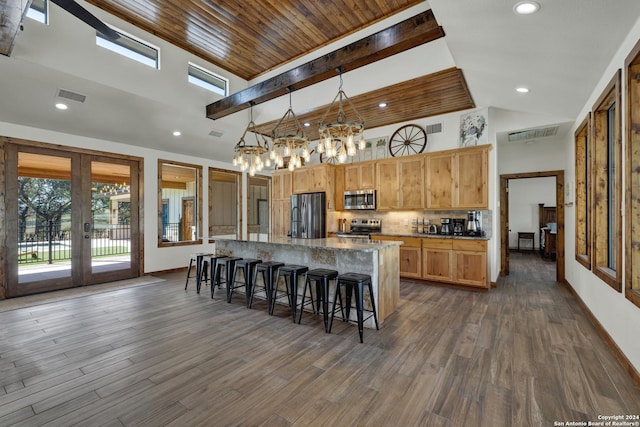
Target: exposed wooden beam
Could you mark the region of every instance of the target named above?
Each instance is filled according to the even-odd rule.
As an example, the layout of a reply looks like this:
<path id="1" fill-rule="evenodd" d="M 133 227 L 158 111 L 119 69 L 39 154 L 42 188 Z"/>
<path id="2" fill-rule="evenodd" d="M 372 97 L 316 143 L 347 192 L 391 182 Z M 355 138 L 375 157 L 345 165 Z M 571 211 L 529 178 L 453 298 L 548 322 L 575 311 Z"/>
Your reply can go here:
<path id="1" fill-rule="evenodd" d="M 0 53 L 6 56 L 10 56 L 17 34 L 20 30 L 22 19 L 31 4 L 31 0 L 0 0 Z"/>
<path id="2" fill-rule="evenodd" d="M 207 117 L 214 120 L 248 108 L 250 103 L 259 104 L 289 93 L 289 88 L 297 90 L 331 78 L 337 75 L 336 70 L 340 67 L 346 72 L 388 57 L 439 38 L 444 37 L 444 30 L 438 24 L 431 10 L 428 10 L 415 16 L 348 45 L 272 78 L 266 80 L 209 105 L 205 108 Z"/>

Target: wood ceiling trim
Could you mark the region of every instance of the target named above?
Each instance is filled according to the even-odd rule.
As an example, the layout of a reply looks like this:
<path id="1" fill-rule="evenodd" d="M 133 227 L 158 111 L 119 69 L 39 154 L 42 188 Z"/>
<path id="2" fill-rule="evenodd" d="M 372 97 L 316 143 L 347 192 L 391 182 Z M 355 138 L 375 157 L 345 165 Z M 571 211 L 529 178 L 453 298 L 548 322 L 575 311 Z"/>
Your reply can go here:
<path id="1" fill-rule="evenodd" d="M 383 30 L 272 78 L 266 80 L 206 106 L 206 116 L 214 120 L 245 109 L 252 104 L 259 104 L 289 93 L 289 88 L 300 89 L 336 76 L 337 67 L 343 67 L 344 71 L 349 71 L 391 56 L 409 49 L 440 38 L 444 36 L 444 30 L 438 24 L 431 10 L 428 10 L 415 16 Z"/>
<path id="2" fill-rule="evenodd" d="M 6 56 L 10 56 L 18 33 L 20 30 L 21 23 L 24 16 L 31 4 L 31 0 L 0 0 L 0 53 Z"/>
<path id="3" fill-rule="evenodd" d="M 475 108 L 475 104 L 467 86 L 462 70 L 454 67 L 448 69 L 399 83 L 349 98 L 364 120 L 365 130 L 428 117 Z M 327 104 L 301 114 L 295 113 L 300 123 L 308 122 L 312 125 L 304 130 L 306 135 L 311 141 L 318 140 L 318 126 L 329 105 Z M 256 125 L 259 132 L 269 136 L 279 120 L 274 120 Z M 383 109 L 378 108 L 378 104 L 382 99 L 389 105 Z"/>

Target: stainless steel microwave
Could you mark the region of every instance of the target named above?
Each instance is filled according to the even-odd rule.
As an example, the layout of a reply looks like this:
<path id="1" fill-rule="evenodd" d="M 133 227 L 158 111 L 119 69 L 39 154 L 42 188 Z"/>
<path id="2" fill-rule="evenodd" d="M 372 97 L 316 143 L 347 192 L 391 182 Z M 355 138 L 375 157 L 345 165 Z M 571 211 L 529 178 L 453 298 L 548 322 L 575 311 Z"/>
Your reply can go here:
<path id="1" fill-rule="evenodd" d="M 376 210 L 376 194 L 375 190 L 360 190 L 358 191 L 344 191 L 344 210 Z"/>

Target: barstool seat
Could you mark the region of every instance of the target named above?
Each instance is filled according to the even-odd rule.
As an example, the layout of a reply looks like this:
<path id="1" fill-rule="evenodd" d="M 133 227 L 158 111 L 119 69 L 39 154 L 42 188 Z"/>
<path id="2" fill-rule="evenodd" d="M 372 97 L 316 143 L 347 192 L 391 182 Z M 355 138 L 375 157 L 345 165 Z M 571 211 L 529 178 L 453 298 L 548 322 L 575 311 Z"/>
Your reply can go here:
<path id="1" fill-rule="evenodd" d="M 275 277 L 279 268 L 285 265 L 284 263 L 276 261 L 259 262 L 255 267 L 249 304 L 250 309 L 252 306 L 253 298 L 256 292 L 257 280 L 257 276 L 259 272 L 261 273 L 263 282 L 263 288 L 265 292 L 267 303 L 267 309 L 270 314 L 273 312 L 271 306 L 272 302 L 272 290 L 274 285 Z"/>
<path id="2" fill-rule="evenodd" d="M 302 301 L 300 307 L 300 314 L 298 319 L 298 323 L 300 325 L 304 309 L 307 289 L 311 281 L 316 283 L 316 302 L 314 306 L 313 291 L 311 287 L 309 288 L 310 292 L 310 301 L 314 314 L 319 312 L 320 308 L 320 304 L 322 301 L 323 319 L 325 332 L 329 333 L 329 314 L 328 310 L 329 300 L 329 280 L 335 280 L 338 276 L 338 271 L 321 268 L 310 270 L 305 274 L 305 283 L 302 294 Z"/>
<path id="3" fill-rule="evenodd" d="M 225 274 L 224 281 L 228 296 L 229 289 L 232 283 L 233 277 L 234 267 L 236 262 L 243 259 L 240 257 L 227 256 L 225 257 L 217 259 L 217 265 L 215 271 L 215 275 L 213 279 L 212 287 L 216 285 L 220 286 L 222 282 L 221 272 L 224 268 Z"/>
<path id="4" fill-rule="evenodd" d="M 350 272 L 338 276 L 337 279 L 336 291 L 334 297 L 331 319 L 329 326 L 330 333 L 335 313 L 337 299 L 340 298 L 340 304 L 343 321 L 347 321 L 349 319 L 351 304 L 351 294 L 355 291 L 358 330 L 361 344 L 363 342 L 363 327 L 364 321 L 363 314 L 364 310 L 363 297 L 363 290 L 365 285 L 368 287 L 372 308 L 371 310 L 366 310 L 373 313 L 366 318 L 373 316 L 376 328 L 379 329 L 374 298 L 372 281 L 370 275 Z M 346 312 L 346 319 L 344 315 L 341 292 L 342 287 L 345 287 L 346 303 L 344 309 Z"/>
<path id="5" fill-rule="evenodd" d="M 245 258 L 245 259 L 237 260 L 234 267 L 231 286 L 227 288 L 227 302 L 230 303 L 233 295 L 233 290 L 242 287 L 245 289 L 245 303 L 247 308 L 249 308 L 250 302 L 250 297 L 252 286 L 253 271 L 256 265 L 263 261 L 260 259 Z M 237 274 L 238 270 L 242 270 L 244 278 L 243 282 L 239 282 L 237 279 Z"/>
<path id="6" fill-rule="evenodd" d="M 289 298 L 289 302 L 292 312 L 292 319 L 294 323 L 296 322 L 297 312 L 297 297 L 298 277 L 308 271 L 308 267 L 299 265 L 284 265 L 278 269 L 277 279 L 274 285 L 274 291 L 277 291 L 278 284 L 281 277 L 284 277 L 287 290 L 287 294 Z M 278 295 L 274 295 L 272 298 L 272 312 L 276 300 Z"/>
<path id="7" fill-rule="evenodd" d="M 204 268 L 206 263 L 205 258 L 209 257 L 213 255 L 212 253 L 204 253 L 191 253 L 190 258 L 189 265 L 187 271 L 187 275 L 185 285 L 185 290 L 187 289 L 189 278 L 191 277 L 190 274 L 194 261 L 196 261 L 196 290 L 199 295 L 201 287 L 201 282 L 204 275 L 205 283 L 208 281 L 208 272 L 206 268 Z"/>

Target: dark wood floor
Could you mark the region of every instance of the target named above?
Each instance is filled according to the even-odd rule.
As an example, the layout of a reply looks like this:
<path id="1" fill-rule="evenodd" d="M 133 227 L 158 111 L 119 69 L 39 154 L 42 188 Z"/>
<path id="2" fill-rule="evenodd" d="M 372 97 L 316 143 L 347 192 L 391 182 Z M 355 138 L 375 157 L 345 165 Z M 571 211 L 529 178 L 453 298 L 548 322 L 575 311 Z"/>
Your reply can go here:
<path id="1" fill-rule="evenodd" d="M 323 333 L 321 317 L 305 316 L 302 325 L 292 324 L 284 305 L 270 318 L 262 301 L 248 311 L 239 295 L 231 304 L 183 288 L 183 274 L 167 274 L 163 283 L 121 289 L 0 312 L 0 426 L 72 425 L 273 426 L 553 426 L 555 421 L 598 421 L 598 415 L 640 414 L 640 394 L 566 288 L 553 282 L 555 264 L 542 261 L 536 254 L 511 253 L 511 275 L 488 293 L 475 293 L 402 281 L 400 306 L 379 331 L 365 330 L 365 343 L 359 345 L 355 326 L 336 322 L 332 335 Z"/>

